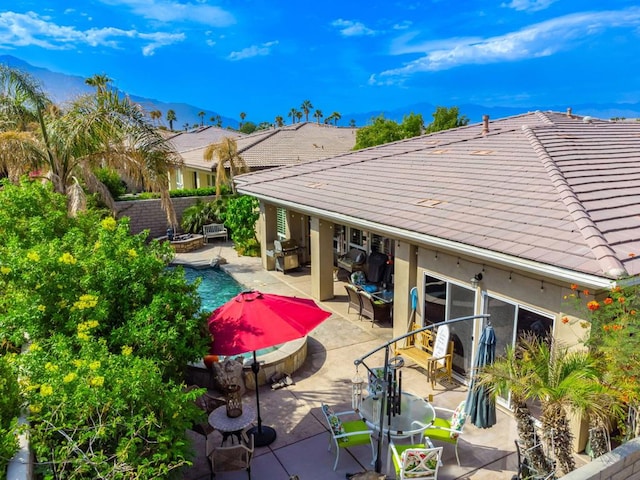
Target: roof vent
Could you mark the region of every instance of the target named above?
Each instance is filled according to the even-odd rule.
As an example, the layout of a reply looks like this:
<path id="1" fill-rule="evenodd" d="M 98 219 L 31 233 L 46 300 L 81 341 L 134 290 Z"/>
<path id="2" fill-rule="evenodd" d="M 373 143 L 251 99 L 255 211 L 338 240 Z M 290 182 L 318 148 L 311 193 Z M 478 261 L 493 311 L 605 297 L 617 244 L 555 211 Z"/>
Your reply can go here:
<path id="1" fill-rule="evenodd" d="M 591 116 L 586 116 L 582 118 L 583 123 L 589 123 L 589 124 L 593 122 L 593 120 Z"/>
<path id="2" fill-rule="evenodd" d="M 570 107 L 568 107 L 567 110 L 567 114 L 566 114 L 568 118 L 573 118 L 572 112 L 572 108 Z"/>
<path id="3" fill-rule="evenodd" d="M 483 118 L 483 126 L 482 135 L 487 135 L 485 134 L 489 133 L 489 115 L 483 115 L 482 120 Z"/>

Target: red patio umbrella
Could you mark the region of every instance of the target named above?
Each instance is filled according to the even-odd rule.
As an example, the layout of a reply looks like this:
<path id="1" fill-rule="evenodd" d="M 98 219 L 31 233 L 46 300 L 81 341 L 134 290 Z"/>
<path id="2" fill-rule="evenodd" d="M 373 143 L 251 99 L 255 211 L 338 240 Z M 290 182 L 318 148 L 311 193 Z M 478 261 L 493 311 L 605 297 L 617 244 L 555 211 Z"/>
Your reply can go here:
<path id="1" fill-rule="evenodd" d="M 252 370 L 255 376 L 258 427 L 253 429 L 255 445 L 262 446 L 272 443 L 277 438 L 274 428 L 262 426 L 259 405 L 258 380 L 259 365 L 256 358 L 256 350 L 266 348 L 305 336 L 331 314 L 319 308 L 313 300 L 272 294 L 267 294 L 256 291 L 244 291 L 215 310 L 208 319 L 208 327 L 213 339 L 211 353 L 219 355 L 236 355 L 253 351 L 253 361 Z"/>

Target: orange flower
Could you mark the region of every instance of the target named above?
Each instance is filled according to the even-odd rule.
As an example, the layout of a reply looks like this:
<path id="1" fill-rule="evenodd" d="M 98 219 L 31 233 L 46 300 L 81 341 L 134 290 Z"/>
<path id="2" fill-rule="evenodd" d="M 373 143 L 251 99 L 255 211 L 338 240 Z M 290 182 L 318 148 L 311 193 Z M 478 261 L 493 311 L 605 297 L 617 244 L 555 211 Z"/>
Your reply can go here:
<path id="1" fill-rule="evenodd" d="M 630 315 L 635 316 L 636 314 L 636 310 L 631 310 L 630 313 Z"/>
<path id="2" fill-rule="evenodd" d="M 618 300 L 618 302 L 622 304 L 625 303 L 626 300 L 625 297 L 619 297 Z"/>
<path id="3" fill-rule="evenodd" d="M 617 293 L 618 293 L 622 290 L 620 286 L 617 286 L 612 289 L 612 292 Z"/>
<path id="4" fill-rule="evenodd" d="M 613 299 L 609 297 L 608 297 L 604 299 L 604 303 L 605 305 L 609 305 L 613 303 Z"/>
<path id="5" fill-rule="evenodd" d="M 567 316 L 563 316 L 561 320 L 563 324 L 567 324 L 569 322 L 569 318 Z"/>
<path id="6" fill-rule="evenodd" d="M 587 303 L 587 308 L 591 311 L 595 311 L 599 309 L 600 307 L 600 303 L 594 300 Z"/>
<path id="7" fill-rule="evenodd" d="M 636 254 L 634 253 L 629 253 L 628 256 L 632 258 L 636 256 Z"/>
<path id="8" fill-rule="evenodd" d="M 578 285 L 576 284 L 571 284 L 570 288 L 572 289 L 570 290 L 576 290 L 578 289 Z"/>
<path id="9" fill-rule="evenodd" d="M 608 325 L 604 325 L 603 328 L 604 331 L 608 331 L 610 330 L 610 326 Z"/>
<path id="10" fill-rule="evenodd" d="M 584 291 L 583 289 L 583 293 L 586 297 L 587 296 L 590 294 L 589 290 L 585 289 Z"/>

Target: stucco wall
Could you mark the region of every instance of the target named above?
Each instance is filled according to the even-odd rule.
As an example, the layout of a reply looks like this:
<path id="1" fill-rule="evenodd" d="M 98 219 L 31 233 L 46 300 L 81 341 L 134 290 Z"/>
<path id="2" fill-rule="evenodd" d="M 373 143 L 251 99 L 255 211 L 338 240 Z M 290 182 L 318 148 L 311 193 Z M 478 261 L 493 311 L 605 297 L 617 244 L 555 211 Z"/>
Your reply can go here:
<path id="1" fill-rule="evenodd" d="M 130 217 L 130 229 L 132 233 L 136 234 L 148 229 L 150 230 L 150 237 L 154 238 L 166 235 L 167 225 L 166 215 L 161 206 L 161 202 L 158 198 L 148 200 L 122 201 L 116 202 L 117 214 L 118 218 L 125 216 Z M 182 218 L 182 214 L 186 208 L 196 203 L 199 198 L 203 202 L 211 202 L 216 196 L 206 196 L 202 197 L 186 197 L 172 198 L 172 201 L 179 224 Z"/>

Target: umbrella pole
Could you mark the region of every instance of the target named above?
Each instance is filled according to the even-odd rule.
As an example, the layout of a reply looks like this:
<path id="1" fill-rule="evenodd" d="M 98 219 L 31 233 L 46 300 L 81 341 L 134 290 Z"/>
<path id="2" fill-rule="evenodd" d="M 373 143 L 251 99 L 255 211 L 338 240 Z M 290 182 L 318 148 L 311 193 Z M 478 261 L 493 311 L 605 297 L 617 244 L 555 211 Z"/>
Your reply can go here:
<path id="1" fill-rule="evenodd" d="M 271 427 L 267 426 L 263 426 L 260 413 L 259 390 L 258 381 L 259 364 L 257 361 L 256 352 L 254 349 L 253 354 L 253 363 L 251 368 L 254 374 L 255 389 L 256 395 L 257 427 L 253 427 L 247 431 L 249 434 L 254 436 L 254 445 L 257 447 L 266 446 L 272 443 L 276 438 L 276 431 Z"/>

